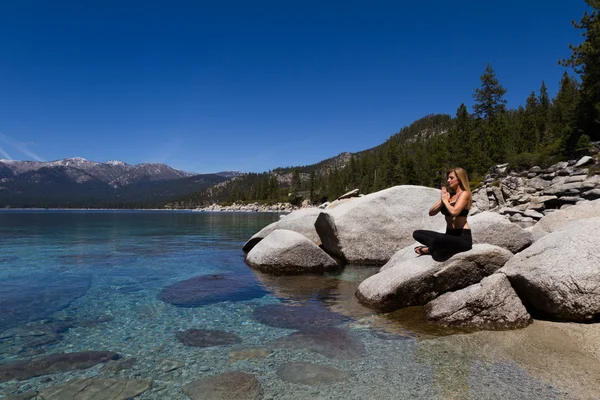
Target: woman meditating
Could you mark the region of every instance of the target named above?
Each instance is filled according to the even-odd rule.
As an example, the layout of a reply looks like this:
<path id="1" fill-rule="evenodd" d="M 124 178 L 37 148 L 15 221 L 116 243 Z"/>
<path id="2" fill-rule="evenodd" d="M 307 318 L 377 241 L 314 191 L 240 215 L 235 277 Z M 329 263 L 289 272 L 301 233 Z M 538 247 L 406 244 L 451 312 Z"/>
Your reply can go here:
<path id="1" fill-rule="evenodd" d="M 447 189 L 444 185 L 441 190 L 441 199 L 429 209 L 429 215 L 434 216 L 440 212 L 445 216 L 447 225 L 445 234 L 433 231 L 419 230 L 414 231 L 413 238 L 424 245 L 415 248 L 415 252 L 420 255 L 430 254 L 437 258 L 448 258 L 454 254 L 470 250 L 472 246 L 471 230 L 467 221 L 467 216 L 471 207 L 472 200 L 467 173 L 463 168 L 454 168 L 447 173 Z"/>

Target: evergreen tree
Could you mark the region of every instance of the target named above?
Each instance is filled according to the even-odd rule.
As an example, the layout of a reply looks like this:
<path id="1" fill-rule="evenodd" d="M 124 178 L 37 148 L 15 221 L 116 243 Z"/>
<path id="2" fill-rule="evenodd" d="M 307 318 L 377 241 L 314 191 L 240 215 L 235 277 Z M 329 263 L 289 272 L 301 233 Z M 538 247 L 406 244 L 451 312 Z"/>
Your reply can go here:
<path id="1" fill-rule="evenodd" d="M 575 114 L 579 96 L 578 84 L 576 80 L 568 75 L 569 74 L 565 71 L 560 82 L 559 90 L 556 96 L 553 100 L 551 108 L 550 127 L 550 136 L 549 140 L 552 142 L 560 142 L 564 148 L 575 130 Z"/>
<path id="2" fill-rule="evenodd" d="M 542 81 L 540 92 L 537 103 L 538 103 L 536 127 L 537 129 L 538 145 L 546 143 L 548 140 L 548 130 L 550 107 L 550 101 L 547 89 L 544 81 Z"/>
<path id="3" fill-rule="evenodd" d="M 600 140 L 600 0 L 586 0 L 587 5 L 592 8 L 591 14 L 586 11 L 579 22 L 573 21 L 572 23 L 575 28 L 583 30 L 581 36 L 585 38 L 584 42 L 578 45 L 569 45 L 573 55 L 567 60 L 561 60 L 561 65 L 573 67 L 580 76 L 581 84 L 580 98 L 576 111 L 577 132 L 569 138 L 567 145 L 571 151 L 581 134 L 586 134 L 593 140 Z"/>
<path id="4" fill-rule="evenodd" d="M 298 196 L 300 191 L 301 191 L 301 182 L 300 173 L 298 168 L 293 169 L 291 184 L 292 193 L 293 197 L 294 197 Z"/>
<path id="5" fill-rule="evenodd" d="M 499 116 L 505 109 L 506 100 L 503 98 L 507 90 L 500 84 L 490 63 L 487 63 L 484 73 L 480 78 L 481 82 L 481 87 L 476 89 L 473 96 L 475 100 L 473 108 L 475 115 L 481 119 L 492 120 Z"/>
<path id="6" fill-rule="evenodd" d="M 480 133 L 479 138 L 490 160 L 496 163 L 504 161 L 506 156 L 506 150 L 508 139 L 505 121 L 501 117 L 506 110 L 506 101 L 503 96 L 507 91 L 499 82 L 491 65 L 488 63 L 483 75 L 480 77 L 481 83 L 481 87 L 475 89 L 474 95 L 475 103 L 473 107 L 474 113 L 479 120 L 477 125 Z"/>

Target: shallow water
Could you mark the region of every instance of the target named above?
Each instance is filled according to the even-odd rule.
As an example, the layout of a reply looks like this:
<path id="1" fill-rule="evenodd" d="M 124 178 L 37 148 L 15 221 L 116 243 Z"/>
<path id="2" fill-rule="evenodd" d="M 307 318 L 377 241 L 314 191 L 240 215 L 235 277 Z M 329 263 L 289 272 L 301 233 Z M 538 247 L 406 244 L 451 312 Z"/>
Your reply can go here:
<path id="1" fill-rule="evenodd" d="M 0 365 L 50 354 L 81 351 L 114 351 L 133 364 L 125 369 L 97 367 L 0 383 L 0 394 L 7 395 L 55 386 L 72 379 L 88 377 L 153 380 L 153 387 L 138 397 L 144 399 L 188 399 L 181 387 L 200 378 L 230 371 L 249 372 L 258 378 L 265 398 L 281 399 L 450 398 L 585 398 L 597 388 L 593 376 L 581 383 L 591 389 L 584 393 L 568 383 L 569 374 L 556 381 L 526 357 L 517 357 L 499 338 L 507 337 L 502 333 L 475 334 L 434 328 L 423 321 L 422 308 L 411 308 L 380 316 L 358 304 L 354 295 L 358 283 L 378 270 L 374 268 L 347 267 L 340 273 L 318 276 L 275 277 L 250 270 L 244 263 L 241 247 L 251 235 L 280 217 L 276 214 L 236 213 L 69 211 L 10 211 L 0 212 Z M 301 362 L 336 368 L 346 378 L 310 384 L 300 378 L 291 382 L 280 369 L 291 363 Z M 540 335 L 537 322 L 533 327 L 513 333 L 514 343 L 525 343 Z M 593 349 L 576 358 L 563 357 L 563 366 L 585 361 L 593 371 L 597 362 Z M 553 342 L 527 348 L 533 355 L 546 352 Z M 177 339 L 191 336 L 181 332 L 192 329 L 193 347 Z M 560 328 L 544 324 L 543 334 Z"/>

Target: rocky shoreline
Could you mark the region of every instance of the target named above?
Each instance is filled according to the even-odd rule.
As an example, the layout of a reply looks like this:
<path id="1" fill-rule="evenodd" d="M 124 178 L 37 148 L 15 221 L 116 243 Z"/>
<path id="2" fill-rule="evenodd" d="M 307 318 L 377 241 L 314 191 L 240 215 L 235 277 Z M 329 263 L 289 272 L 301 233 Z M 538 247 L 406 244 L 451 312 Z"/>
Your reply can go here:
<path id="1" fill-rule="evenodd" d="M 595 288 L 600 286 L 598 249 L 600 218 L 600 161 L 597 154 L 556 164 L 546 169 L 535 167 L 523 172 L 507 171 L 507 165 L 496 166 L 486 178 L 482 187 L 473 192 L 474 201 L 469 222 L 473 235 L 473 249 L 444 259 L 416 256 L 412 234 L 415 229 L 443 231 L 446 224 L 441 216 L 428 217 L 428 209 L 439 197 L 439 190 L 411 185 L 397 186 L 354 199 L 337 201 L 322 209 L 299 210 L 266 227 L 251 237 L 243 247 L 248 265 L 257 270 L 273 274 L 323 273 L 349 264 L 382 266 L 379 272 L 363 281 L 358 287 L 355 295 L 363 305 L 376 310 L 387 312 L 411 306 L 425 306 L 427 320 L 433 324 L 473 329 L 494 330 L 517 329 L 531 324 L 533 317 L 558 321 L 591 322 L 600 314 L 600 299 Z M 525 230 L 519 226 L 525 221 L 536 224 Z"/>

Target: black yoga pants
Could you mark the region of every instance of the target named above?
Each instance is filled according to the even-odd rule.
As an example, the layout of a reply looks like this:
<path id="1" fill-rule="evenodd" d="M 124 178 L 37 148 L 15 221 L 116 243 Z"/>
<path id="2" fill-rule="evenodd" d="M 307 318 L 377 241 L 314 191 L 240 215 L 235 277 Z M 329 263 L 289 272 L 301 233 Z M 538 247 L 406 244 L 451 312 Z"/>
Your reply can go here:
<path id="1" fill-rule="evenodd" d="M 413 232 L 413 238 L 417 241 L 428 247 L 429 253 L 438 256 L 443 256 L 450 255 L 470 250 L 472 247 L 472 238 L 470 229 L 447 229 L 445 234 L 433 231 L 423 230 L 417 230 Z"/>

